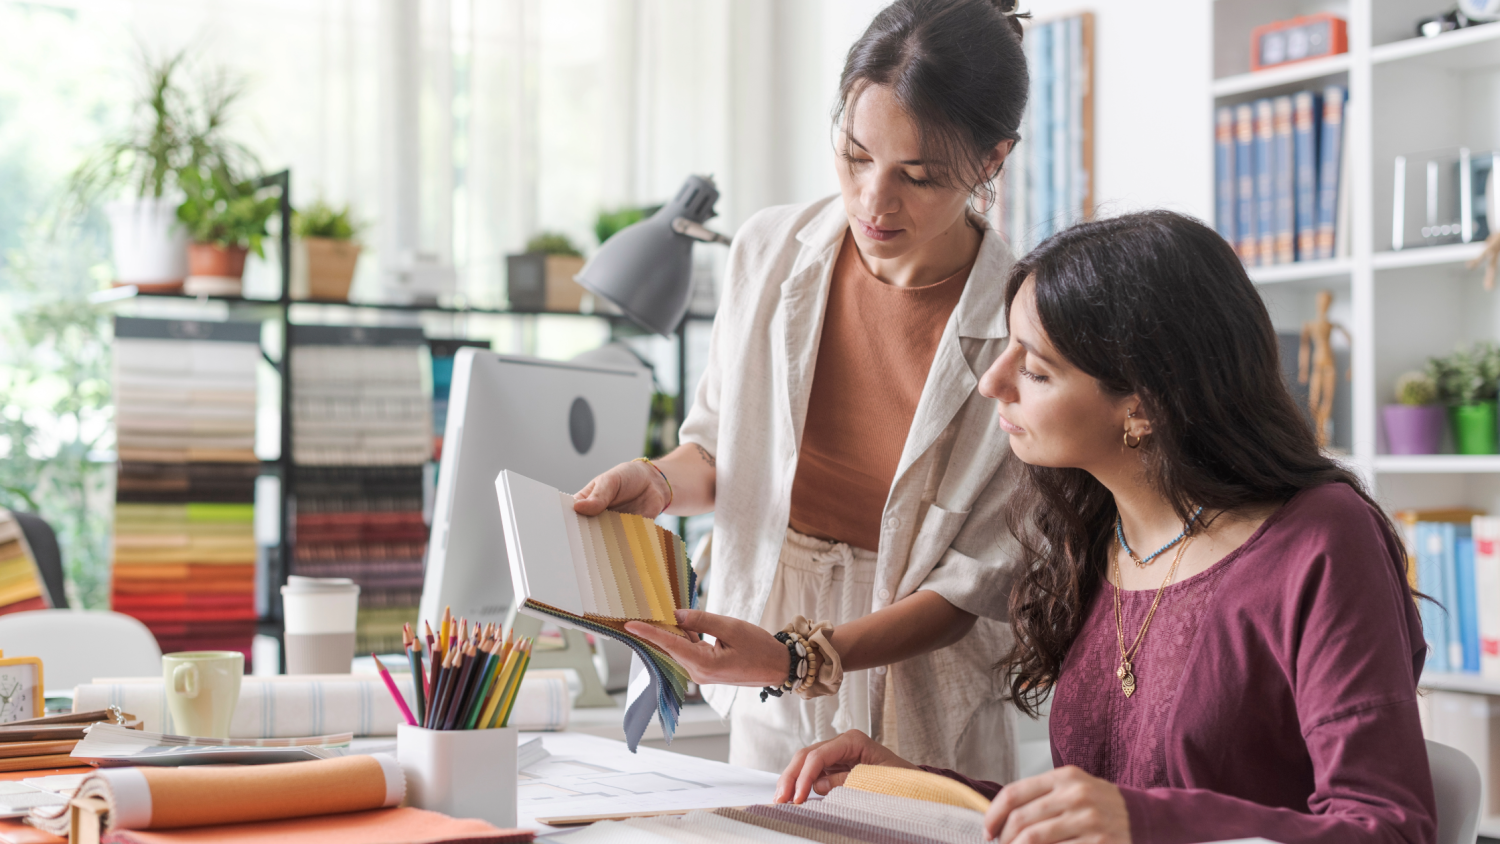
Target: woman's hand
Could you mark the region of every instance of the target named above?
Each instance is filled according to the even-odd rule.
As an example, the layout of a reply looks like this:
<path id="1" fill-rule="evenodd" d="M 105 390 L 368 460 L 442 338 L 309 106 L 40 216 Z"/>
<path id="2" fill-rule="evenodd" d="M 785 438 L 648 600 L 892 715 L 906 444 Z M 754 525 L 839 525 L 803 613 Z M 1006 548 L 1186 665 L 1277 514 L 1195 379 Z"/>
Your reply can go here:
<path id="1" fill-rule="evenodd" d="M 1110 782 L 1090 776 L 1075 766 L 1068 766 L 1006 785 L 995 798 L 984 818 L 985 835 L 999 839 L 1000 844 L 1050 844 L 1054 842 L 1088 841 L 1092 844 L 1129 844 L 1131 839 L 1128 813 L 1121 791 Z"/>
<path id="2" fill-rule="evenodd" d="M 861 731 L 849 730 L 831 740 L 810 745 L 798 751 L 779 779 L 774 798 L 775 803 L 803 803 L 813 791 L 824 796 L 834 787 L 842 785 L 849 771 L 856 765 L 867 764 L 909 768 L 918 767 L 903 759 Z"/>
<path id="3" fill-rule="evenodd" d="M 656 519 L 670 503 L 668 487 L 661 473 L 645 462 L 631 461 L 619 464 L 593 479 L 579 492 L 575 494 L 574 512 L 587 516 L 599 515 L 607 509 Z"/>
<path id="4" fill-rule="evenodd" d="M 627 631 L 655 645 L 682 665 L 696 683 L 753 686 L 779 685 L 787 679 L 789 660 L 787 647 L 760 627 L 737 619 L 696 610 L 675 610 L 678 625 L 689 634 L 685 639 L 641 622 L 626 623 Z M 699 633 L 714 636 L 714 644 L 703 641 Z"/>

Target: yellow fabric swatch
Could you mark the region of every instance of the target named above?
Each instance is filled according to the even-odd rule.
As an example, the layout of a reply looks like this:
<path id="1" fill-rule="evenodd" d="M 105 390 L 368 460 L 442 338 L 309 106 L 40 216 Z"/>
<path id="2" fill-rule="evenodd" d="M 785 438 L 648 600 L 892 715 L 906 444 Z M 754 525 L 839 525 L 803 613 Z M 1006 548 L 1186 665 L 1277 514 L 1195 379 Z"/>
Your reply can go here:
<path id="1" fill-rule="evenodd" d="M 988 810 L 991 801 L 966 785 L 944 776 L 920 770 L 873 765 L 858 765 L 849 774 L 844 785 L 854 789 L 886 795 L 903 797 L 971 809 L 982 813 Z"/>

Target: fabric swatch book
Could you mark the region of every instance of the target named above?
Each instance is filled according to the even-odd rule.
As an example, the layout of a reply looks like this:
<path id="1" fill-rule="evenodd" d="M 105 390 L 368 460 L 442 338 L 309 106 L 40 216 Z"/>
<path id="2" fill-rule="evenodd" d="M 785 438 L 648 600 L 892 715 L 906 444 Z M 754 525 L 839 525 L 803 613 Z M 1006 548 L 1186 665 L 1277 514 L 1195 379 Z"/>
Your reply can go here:
<path id="1" fill-rule="evenodd" d="M 613 638 L 628 646 L 645 669 L 648 683 L 633 683 L 624 723 L 627 745 L 634 752 L 654 712 L 659 715 L 664 736 L 670 743 L 687 690 L 687 672 L 667 654 L 625 630 L 626 621 L 641 621 L 681 636 L 674 610 L 695 608 L 696 580 L 681 538 L 641 516 L 609 512 L 591 518 L 574 513 L 572 496 L 515 473 L 503 470 L 495 481 L 518 611 L 543 619 Z"/>

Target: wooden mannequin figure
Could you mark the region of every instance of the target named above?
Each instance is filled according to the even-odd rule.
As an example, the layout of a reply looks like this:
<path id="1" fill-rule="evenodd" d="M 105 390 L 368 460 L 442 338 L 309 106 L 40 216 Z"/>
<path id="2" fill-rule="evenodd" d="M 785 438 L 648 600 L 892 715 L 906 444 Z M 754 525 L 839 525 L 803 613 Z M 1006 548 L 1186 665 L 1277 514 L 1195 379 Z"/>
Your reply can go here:
<path id="1" fill-rule="evenodd" d="M 1332 415 L 1336 380 L 1336 362 L 1331 340 L 1334 331 L 1340 332 L 1347 343 L 1352 341 L 1345 327 L 1329 321 L 1328 314 L 1333 298 L 1333 292 L 1325 290 L 1317 294 L 1317 319 L 1303 324 L 1301 333 L 1298 359 L 1300 383 L 1309 385 L 1308 402 L 1320 448 L 1329 445 L 1329 423 Z"/>

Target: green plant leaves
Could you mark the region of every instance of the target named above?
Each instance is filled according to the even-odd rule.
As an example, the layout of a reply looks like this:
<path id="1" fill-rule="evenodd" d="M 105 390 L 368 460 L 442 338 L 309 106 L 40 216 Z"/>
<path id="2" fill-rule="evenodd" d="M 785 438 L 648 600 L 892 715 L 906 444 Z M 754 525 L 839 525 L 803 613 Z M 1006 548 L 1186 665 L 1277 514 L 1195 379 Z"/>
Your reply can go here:
<path id="1" fill-rule="evenodd" d="M 1429 358 L 1427 373 L 1437 387 L 1438 399 L 1447 405 L 1463 405 L 1495 400 L 1500 392 L 1500 347 L 1488 342 L 1477 342 L 1468 351 L 1460 347 L 1448 356 Z"/>
<path id="2" fill-rule="evenodd" d="M 186 226 L 194 241 L 219 245 L 246 247 L 259 256 L 264 256 L 262 243 L 267 234 L 266 223 L 278 209 L 279 199 L 274 195 L 265 196 L 249 181 L 234 182 L 224 170 L 186 169 L 179 174 L 179 182 L 186 196 L 177 211 L 177 216 Z"/>

